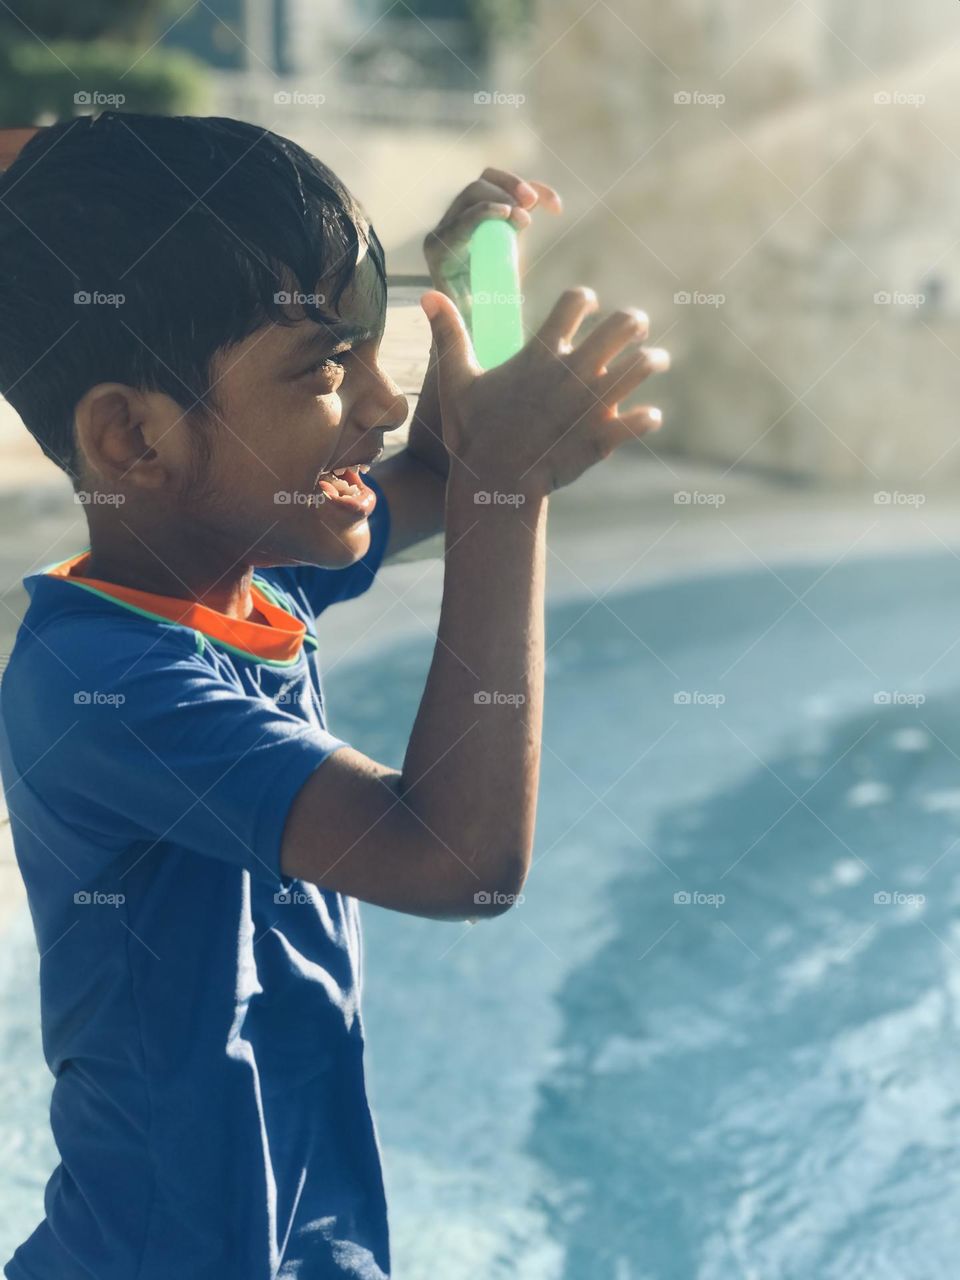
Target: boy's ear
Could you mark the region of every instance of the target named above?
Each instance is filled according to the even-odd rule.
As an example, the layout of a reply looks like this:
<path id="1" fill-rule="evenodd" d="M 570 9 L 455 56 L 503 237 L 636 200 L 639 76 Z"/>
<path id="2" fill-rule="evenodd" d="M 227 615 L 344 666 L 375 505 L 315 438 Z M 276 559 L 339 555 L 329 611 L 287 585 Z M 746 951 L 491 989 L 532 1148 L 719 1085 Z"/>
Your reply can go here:
<path id="1" fill-rule="evenodd" d="M 40 131 L 40 127 L 27 127 L 23 128 L 8 128 L 0 129 L 0 172 L 8 168 L 13 164 L 22 148 L 30 138 Z"/>
<path id="2" fill-rule="evenodd" d="M 120 383 L 101 383 L 89 389 L 75 407 L 75 429 L 77 445 L 92 479 L 98 478 L 112 490 L 132 486 L 156 490 L 177 487 L 189 472 L 191 461 L 190 444 L 182 410 L 168 396 L 153 392 L 143 392 Z"/>

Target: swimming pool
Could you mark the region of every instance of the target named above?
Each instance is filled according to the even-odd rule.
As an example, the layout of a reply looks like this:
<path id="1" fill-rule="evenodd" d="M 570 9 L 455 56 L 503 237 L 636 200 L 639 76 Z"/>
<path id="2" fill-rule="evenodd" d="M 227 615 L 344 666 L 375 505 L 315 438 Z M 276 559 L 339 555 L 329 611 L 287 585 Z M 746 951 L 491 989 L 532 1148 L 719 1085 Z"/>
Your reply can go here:
<path id="1" fill-rule="evenodd" d="M 384 1152 L 397 1280 L 731 1280 L 936 1280 L 954 1276 L 960 1243 L 960 942 L 956 867 L 960 858 L 960 561 L 948 553 L 701 577 L 552 607 L 547 616 L 548 678 L 535 861 L 522 903 L 502 918 L 472 926 L 431 922 L 363 907 L 369 1081 Z M 49 1085 L 39 1052 L 33 944 L 24 912 L 0 964 L 0 1038 L 7 1070 L 0 1086 L 0 1252 L 5 1257 L 38 1220 L 44 1180 L 56 1159 L 45 1128 Z M 373 668 L 338 667 L 326 690 L 333 731 L 399 767 L 432 651 L 427 636 L 391 648 Z"/>

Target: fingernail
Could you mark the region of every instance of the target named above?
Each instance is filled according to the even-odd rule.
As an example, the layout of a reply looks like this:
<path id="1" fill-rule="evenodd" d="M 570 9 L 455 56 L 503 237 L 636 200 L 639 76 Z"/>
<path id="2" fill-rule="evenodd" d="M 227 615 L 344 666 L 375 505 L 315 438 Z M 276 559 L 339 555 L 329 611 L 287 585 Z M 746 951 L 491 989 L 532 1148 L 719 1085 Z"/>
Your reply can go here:
<path id="1" fill-rule="evenodd" d="M 662 422 L 662 414 L 659 408 L 652 407 L 647 410 L 646 415 L 651 424 L 652 429 L 658 428 Z"/>
<path id="2" fill-rule="evenodd" d="M 651 348 L 646 351 L 646 358 L 648 363 L 659 370 L 664 371 L 670 367 L 670 354 L 666 349 L 656 348 Z"/>
<path id="3" fill-rule="evenodd" d="M 517 188 L 517 195 L 522 198 L 531 196 L 536 197 L 536 191 L 526 183 L 520 183 Z"/>

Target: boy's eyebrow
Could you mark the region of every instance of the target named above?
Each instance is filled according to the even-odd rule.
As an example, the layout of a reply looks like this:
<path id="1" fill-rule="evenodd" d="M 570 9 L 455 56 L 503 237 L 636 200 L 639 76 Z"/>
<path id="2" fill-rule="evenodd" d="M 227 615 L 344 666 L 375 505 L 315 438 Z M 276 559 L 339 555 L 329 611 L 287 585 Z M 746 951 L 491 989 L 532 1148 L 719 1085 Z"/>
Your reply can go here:
<path id="1" fill-rule="evenodd" d="M 326 347 L 342 341 L 356 343 L 371 341 L 377 337 L 377 333 L 366 326 L 340 320 L 333 316 L 319 324 L 310 322 L 308 331 L 291 345 L 290 352 L 292 356 L 304 355 L 320 347 Z"/>

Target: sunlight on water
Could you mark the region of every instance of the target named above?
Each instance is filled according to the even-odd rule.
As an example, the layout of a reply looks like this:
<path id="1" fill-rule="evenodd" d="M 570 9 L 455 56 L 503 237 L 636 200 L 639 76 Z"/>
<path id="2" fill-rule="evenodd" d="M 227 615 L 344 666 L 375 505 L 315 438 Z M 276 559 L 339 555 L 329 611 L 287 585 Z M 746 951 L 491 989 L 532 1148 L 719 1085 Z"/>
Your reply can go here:
<path id="1" fill-rule="evenodd" d="M 960 564 L 949 556 L 842 564 L 811 587 L 804 607 L 789 608 L 823 571 L 813 567 L 688 581 L 552 610 L 536 857 L 522 903 L 501 919 L 475 926 L 429 922 L 365 907 L 365 1017 L 370 1088 L 383 1144 L 397 1280 L 730 1280 L 952 1280 L 960 1239 L 960 936 L 956 868 L 960 853 L 960 680 L 950 648 L 960 629 Z M 0 1144 L 2 1246 L 8 1252 L 36 1224 L 43 1183 L 55 1157 L 45 1128 L 48 1081 L 39 1053 L 33 945 L 23 919 L 2 974 L 3 1105 Z M 339 668 L 327 691 L 332 731 L 399 767 L 432 649 L 418 639 L 354 682 Z"/>

